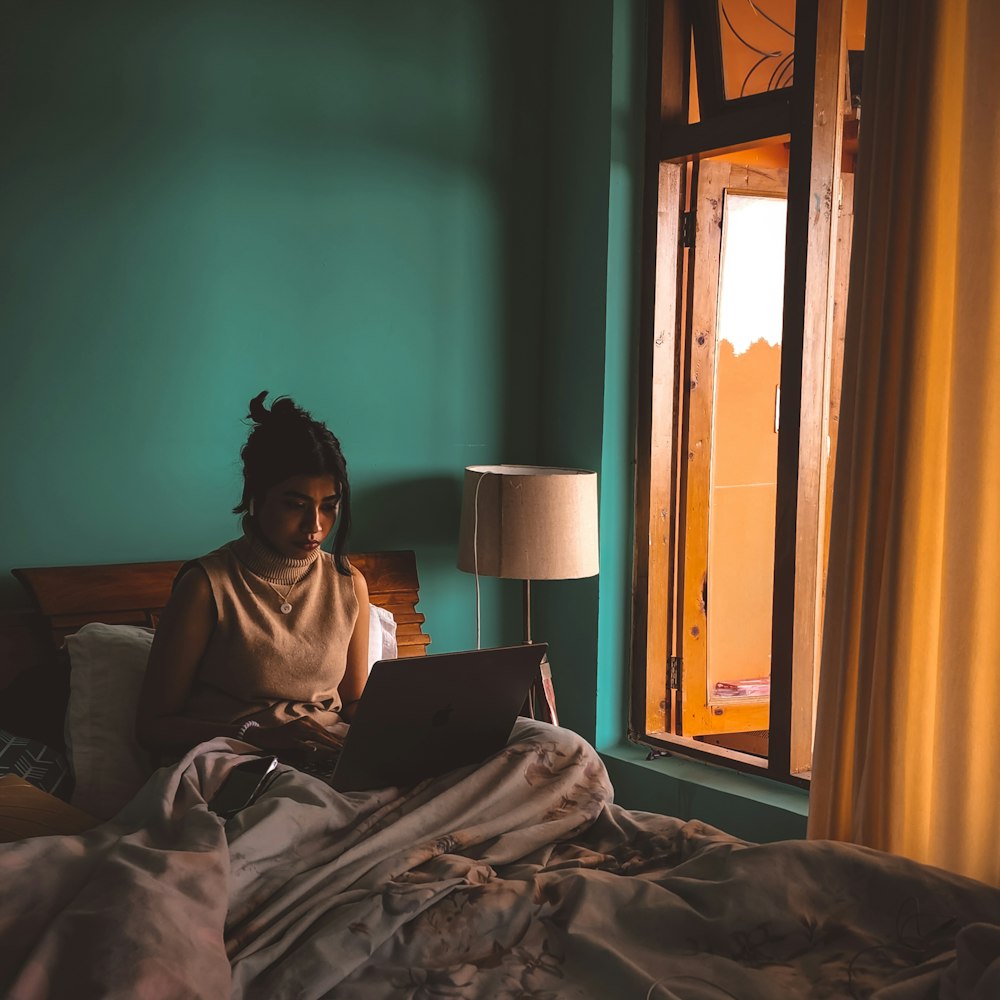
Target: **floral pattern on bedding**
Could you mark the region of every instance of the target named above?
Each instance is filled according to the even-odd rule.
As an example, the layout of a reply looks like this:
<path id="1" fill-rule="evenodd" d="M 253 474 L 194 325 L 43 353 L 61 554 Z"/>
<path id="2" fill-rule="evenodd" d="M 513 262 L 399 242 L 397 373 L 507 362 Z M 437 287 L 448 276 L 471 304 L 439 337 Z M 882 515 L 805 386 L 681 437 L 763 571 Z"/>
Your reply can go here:
<path id="1" fill-rule="evenodd" d="M 204 805 L 239 758 L 223 739 L 203 745 L 171 769 L 160 770 L 114 820 L 78 837 L 26 841 L 0 849 L 0 993 L 18 1000 L 46 997 L 153 996 L 268 998 L 518 998 L 611 997 L 765 1000 L 793 997 L 904 1000 L 932 997 L 984 1000 L 1000 995 L 1000 890 L 873 851 L 822 841 L 750 845 L 703 824 L 618 808 L 599 756 L 574 733 L 522 720 L 505 750 L 478 768 L 467 768 L 410 789 L 340 795 L 315 779 L 285 767 L 257 802 L 223 827 Z"/>

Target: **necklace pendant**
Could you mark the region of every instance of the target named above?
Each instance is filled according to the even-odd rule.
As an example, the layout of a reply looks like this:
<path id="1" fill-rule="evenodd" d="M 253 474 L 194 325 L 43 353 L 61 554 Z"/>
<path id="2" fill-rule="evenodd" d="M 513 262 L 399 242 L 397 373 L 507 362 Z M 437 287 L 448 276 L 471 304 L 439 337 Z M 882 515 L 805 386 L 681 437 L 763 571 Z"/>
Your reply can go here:
<path id="1" fill-rule="evenodd" d="M 280 610 L 282 614 L 287 615 L 292 611 L 292 606 L 287 600 L 280 606 Z"/>

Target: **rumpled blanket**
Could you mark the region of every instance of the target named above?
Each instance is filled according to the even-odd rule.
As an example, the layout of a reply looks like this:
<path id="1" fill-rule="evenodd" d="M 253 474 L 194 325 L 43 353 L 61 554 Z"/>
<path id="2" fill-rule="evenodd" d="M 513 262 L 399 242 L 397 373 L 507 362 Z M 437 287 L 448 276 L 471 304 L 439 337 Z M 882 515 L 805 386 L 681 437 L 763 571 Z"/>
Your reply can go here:
<path id="1" fill-rule="evenodd" d="M 878 852 L 824 841 L 751 845 L 703 824 L 619 808 L 598 754 L 575 733 L 520 719 L 506 749 L 477 768 L 466 768 L 409 789 L 343 794 L 286 766 L 259 799 L 224 825 L 205 805 L 248 748 L 232 740 L 215 740 L 199 746 L 174 766 L 159 770 L 116 818 L 80 836 L 35 838 L 0 847 L 0 993 L 11 1000 L 117 998 L 124 1000 L 337 998 L 600 998 L 780 1000 L 785 997 L 976 1000 L 1000 998 L 1000 890 Z"/>

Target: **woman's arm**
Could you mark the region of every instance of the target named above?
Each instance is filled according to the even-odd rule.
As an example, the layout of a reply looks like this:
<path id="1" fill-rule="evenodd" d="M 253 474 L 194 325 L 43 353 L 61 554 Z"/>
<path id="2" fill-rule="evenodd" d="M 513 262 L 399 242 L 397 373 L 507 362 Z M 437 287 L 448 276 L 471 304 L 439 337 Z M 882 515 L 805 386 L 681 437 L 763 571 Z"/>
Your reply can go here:
<path id="1" fill-rule="evenodd" d="M 208 578 L 200 568 L 192 568 L 178 580 L 157 626 L 139 699 L 136 720 L 137 741 L 149 751 L 184 752 L 200 742 L 219 736 L 235 736 L 237 726 L 189 719 L 180 715 L 190 695 L 199 666 L 216 623 L 214 603 Z"/>
<path id="2" fill-rule="evenodd" d="M 370 602 L 366 580 L 359 570 L 352 567 L 353 582 L 359 608 L 354 630 L 348 647 L 346 672 L 338 689 L 343 707 L 341 713 L 348 722 L 352 718 L 355 704 L 360 698 L 367 681 L 368 673 Z"/>

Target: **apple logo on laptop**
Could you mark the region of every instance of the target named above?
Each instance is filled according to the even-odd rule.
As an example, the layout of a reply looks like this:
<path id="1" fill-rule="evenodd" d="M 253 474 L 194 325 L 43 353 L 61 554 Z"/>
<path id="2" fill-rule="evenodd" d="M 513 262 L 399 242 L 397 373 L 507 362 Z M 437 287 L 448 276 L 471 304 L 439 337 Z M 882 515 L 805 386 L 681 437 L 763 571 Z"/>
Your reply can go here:
<path id="1" fill-rule="evenodd" d="M 431 716 L 431 727 L 442 727 L 448 724 L 450 715 L 453 710 L 453 706 L 449 704 L 445 707 L 438 710 Z"/>

